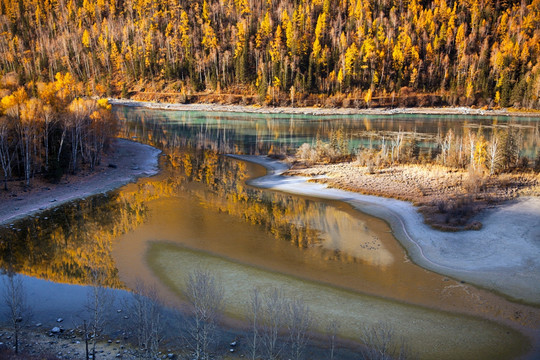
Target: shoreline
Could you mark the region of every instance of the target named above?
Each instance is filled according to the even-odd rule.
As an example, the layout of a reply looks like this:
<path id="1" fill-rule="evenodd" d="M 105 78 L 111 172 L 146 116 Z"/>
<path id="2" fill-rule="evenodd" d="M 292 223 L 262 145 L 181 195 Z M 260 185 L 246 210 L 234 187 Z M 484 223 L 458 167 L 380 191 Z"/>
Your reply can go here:
<path id="1" fill-rule="evenodd" d="M 6 225 L 44 210 L 53 208 L 71 201 L 102 193 L 109 192 L 136 180 L 140 177 L 152 176 L 158 173 L 158 158 L 161 151 L 151 146 L 125 139 L 117 138 L 114 144 L 113 151 L 105 156 L 97 170 L 84 176 L 64 176 L 59 184 L 33 184 L 30 192 L 19 192 L 7 191 L 11 194 L 4 194 L 0 211 L 0 225 Z M 113 167 L 107 166 L 113 163 Z M 15 187 L 11 183 L 11 188 Z"/>
<path id="2" fill-rule="evenodd" d="M 314 178 L 300 177 L 289 177 L 281 175 L 289 169 L 286 164 L 260 156 L 248 156 L 228 155 L 234 158 L 264 166 L 269 173 L 265 176 L 251 180 L 250 184 L 258 187 L 290 193 L 343 201 L 360 211 L 387 221 L 397 239 L 407 251 L 412 260 L 417 264 L 429 270 L 459 279 L 496 292 L 516 300 L 535 305 L 540 305 L 540 289 L 537 285 L 540 281 L 540 201 L 540 197 L 523 197 L 493 209 L 488 209 L 479 217 L 485 226 L 480 230 L 454 233 L 435 230 L 423 222 L 422 216 L 411 203 L 399 200 L 355 193 L 329 187 L 323 184 L 308 182 Z"/>
<path id="3" fill-rule="evenodd" d="M 329 187 L 369 195 L 406 201 L 415 205 L 419 213 L 423 215 L 424 222 L 435 229 L 448 232 L 471 230 L 478 230 L 483 226 L 478 217 L 487 209 L 494 208 L 523 196 L 540 196 L 540 175 L 528 172 L 491 175 L 478 174 L 472 177 L 470 171 L 429 164 L 396 164 L 371 169 L 354 161 L 347 161 L 330 164 L 310 164 L 294 161 L 291 168 L 283 175 L 309 177 L 311 181 L 325 184 Z"/>
<path id="4" fill-rule="evenodd" d="M 140 101 L 128 99 L 116 99 L 110 98 L 108 100 L 110 104 L 118 106 L 141 107 L 152 109 L 170 110 L 177 111 L 199 111 L 220 112 L 243 113 L 272 114 L 297 115 L 316 115 L 321 116 L 344 115 L 449 115 L 484 116 L 527 117 L 533 117 L 540 118 L 540 112 L 530 112 L 518 110 L 514 111 L 508 111 L 507 109 L 491 110 L 476 109 L 468 107 L 429 107 L 407 108 L 368 108 L 364 109 L 346 108 L 287 107 L 279 107 L 247 106 L 234 104 L 230 105 L 205 103 L 182 104 L 180 103 L 167 103 L 144 101 Z"/>

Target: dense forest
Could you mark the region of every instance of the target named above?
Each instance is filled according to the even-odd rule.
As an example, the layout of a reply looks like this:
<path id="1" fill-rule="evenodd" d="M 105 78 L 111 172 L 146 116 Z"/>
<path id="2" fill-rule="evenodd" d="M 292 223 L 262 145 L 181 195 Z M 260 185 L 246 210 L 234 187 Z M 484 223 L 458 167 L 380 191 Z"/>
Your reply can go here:
<path id="1" fill-rule="evenodd" d="M 422 0 L 296 0 L 292 1 L 214 0 L 177 1 L 160 0 L 0 0 L 0 73 L 16 72 L 21 82 L 51 81 L 57 72 L 68 72 L 87 85 L 86 92 L 95 95 L 125 96 L 153 92 L 177 94 L 180 101 L 197 101 L 197 95 L 207 90 L 215 94 L 228 94 L 231 102 L 302 105 L 308 96 L 327 106 L 364 106 L 437 104 L 540 108 L 540 0 Z M 402 99 L 411 97 L 416 101 L 403 103 Z"/>
<path id="2" fill-rule="evenodd" d="M 116 119 L 110 111 L 111 106 L 106 99 L 83 99 L 74 95 L 83 92 L 83 84 L 75 81 L 69 73 L 63 74 L 57 73 L 53 82 L 29 82 L 24 86 L 20 86 L 15 74 L 9 74 L 0 78 L 0 172 L 2 176 L 4 190 L 8 190 L 8 181 L 18 177 L 24 180 L 27 188 L 36 174 L 41 174 L 53 181 L 57 181 L 66 172 L 76 173 L 83 165 L 91 170 L 100 163 L 104 150 L 112 136 L 116 135 Z"/>

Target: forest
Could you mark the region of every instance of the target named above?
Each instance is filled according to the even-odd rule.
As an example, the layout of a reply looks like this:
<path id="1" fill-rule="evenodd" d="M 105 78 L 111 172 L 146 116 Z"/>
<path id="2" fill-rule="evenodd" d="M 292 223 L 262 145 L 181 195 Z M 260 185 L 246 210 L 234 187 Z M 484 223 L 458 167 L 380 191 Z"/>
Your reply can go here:
<path id="1" fill-rule="evenodd" d="M 389 106 L 454 105 L 540 109 L 540 0 L 422 0 L 266 0 L 209 0 L 181 1 L 159 0 L 0 0 L 0 73 L 16 73 L 21 83 L 52 81 L 57 72 L 68 72 L 85 84 L 87 93 L 99 96 L 143 97 L 149 94 L 170 94 L 164 99 L 182 102 L 213 100 L 232 103 L 298 106 L 311 105 L 353 107 Z"/>
<path id="2" fill-rule="evenodd" d="M 43 175 L 52 182 L 58 181 L 65 172 L 74 174 L 83 166 L 91 170 L 100 163 L 104 150 L 112 136 L 116 135 L 116 125 L 115 118 L 110 112 L 111 106 L 106 99 L 94 100 L 75 96 L 81 92 L 82 83 L 76 82 L 70 74 L 57 73 L 53 82 L 35 82 L 31 81 L 24 86 L 20 86 L 17 77 L 12 73 L 0 78 L 0 166 L 4 189 L 8 191 L 8 182 L 14 178 L 24 179 L 24 186 L 28 187 L 36 174 Z"/>

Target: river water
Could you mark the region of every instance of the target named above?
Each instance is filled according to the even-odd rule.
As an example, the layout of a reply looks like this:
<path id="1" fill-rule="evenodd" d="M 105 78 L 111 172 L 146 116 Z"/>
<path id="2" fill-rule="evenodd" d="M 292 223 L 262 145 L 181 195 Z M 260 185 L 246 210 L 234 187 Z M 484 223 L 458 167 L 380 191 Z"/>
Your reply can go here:
<path id="1" fill-rule="evenodd" d="M 249 294 L 255 289 L 281 288 L 286 296 L 303 298 L 316 315 L 316 330 L 322 334 L 332 321 L 340 322 L 339 335 L 356 342 L 363 328 L 383 323 L 393 328 L 396 335 L 407 343 L 415 357 L 449 359 L 513 358 L 527 352 L 534 345 L 540 323 L 540 312 L 537 307 L 516 303 L 493 293 L 423 269 L 411 262 L 385 222 L 352 209 L 344 203 L 290 195 L 254 188 L 246 184 L 246 180 L 264 175 L 264 168 L 224 156 L 229 153 L 260 154 L 291 152 L 303 143 L 328 138 L 332 132 L 341 129 L 349 141 L 350 148 L 377 142 L 396 131 L 415 132 L 426 149 L 433 147 L 434 139 L 451 128 L 458 134 L 474 129 L 488 133 L 494 128 L 511 126 L 519 130 L 523 145 L 523 154 L 534 157 L 538 151 L 538 118 L 466 118 L 454 116 L 374 116 L 324 117 L 159 111 L 140 108 L 114 107 L 122 123 L 122 135 L 160 148 L 165 153 L 160 162 L 162 171 L 158 176 L 138 181 L 114 192 L 74 202 L 17 223 L 14 227 L 2 230 L 1 265 L 33 277 L 64 283 L 87 285 L 86 268 L 99 268 L 106 276 L 106 285 L 117 288 L 132 288 L 140 281 L 155 284 L 164 301 L 174 306 L 181 306 L 186 275 L 195 268 L 202 267 L 214 272 L 226 289 L 227 315 L 231 323 L 241 325 L 247 311 Z"/>

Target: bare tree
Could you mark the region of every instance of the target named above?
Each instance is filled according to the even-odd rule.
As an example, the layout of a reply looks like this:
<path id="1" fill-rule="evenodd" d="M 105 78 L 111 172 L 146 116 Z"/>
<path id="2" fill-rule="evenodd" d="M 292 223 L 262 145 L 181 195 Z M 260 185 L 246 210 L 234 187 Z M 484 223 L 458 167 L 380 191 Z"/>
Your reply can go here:
<path id="1" fill-rule="evenodd" d="M 154 359 L 158 356 L 159 348 L 159 344 L 162 338 L 162 307 L 157 298 L 157 290 L 153 287 L 146 287 L 142 282 L 138 282 L 132 295 L 131 300 L 128 306 L 128 311 L 134 319 L 133 324 L 133 330 L 137 339 L 138 349 L 141 353 L 140 358 Z"/>
<path id="2" fill-rule="evenodd" d="M 361 351 L 363 356 L 363 358 L 373 360 L 403 360 L 407 358 L 407 350 L 405 345 L 403 339 L 397 338 L 391 325 L 384 323 L 379 323 L 372 326 L 365 327 L 362 332 L 361 338 L 364 345 Z"/>
<path id="3" fill-rule="evenodd" d="M 30 315 L 29 309 L 27 303 L 26 296 L 21 276 L 13 273 L 9 273 L 4 278 L 4 291 L 3 295 L 5 304 L 7 306 L 6 317 L 11 327 L 13 328 L 15 345 L 15 353 L 18 354 L 19 348 L 20 333 L 24 323 L 27 322 Z"/>
<path id="4" fill-rule="evenodd" d="M 106 275 L 99 269 L 94 268 L 89 271 L 89 277 L 91 284 L 89 289 L 86 307 L 86 311 L 90 317 L 88 327 L 85 322 L 84 331 L 85 340 L 86 344 L 91 339 L 92 346 L 91 353 L 94 360 L 97 358 L 96 349 L 96 345 L 99 338 L 102 333 L 107 322 L 107 310 L 111 308 L 114 301 L 113 295 L 105 286 Z M 86 356 L 88 360 L 89 357 L 88 346 Z"/>
<path id="5" fill-rule="evenodd" d="M 328 324 L 327 328 L 327 332 L 330 344 L 330 360 L 334 360 L 334 354 L 336 345 L 336 341 L 337 333 L 339 329 L 340 326 L 338 322 L 334 320 L 333 320 Z"/>
<path id="6" fill-rule="evenodd" d="M 250 356 L 252 360 L 257 359 L 257 355 L 258 351 L 260 335 L 259 326 L 260 328 L 261 306 L 261 297 L 260 292 L 258 288 L 253 288 L 250 301 L 250 307 L 249 311 L 250 317 L 249 321 L 251 322 L 252 334 L 248 341 L 250 349 Z"/>
<path id="7" fill-rule="evenodd" d="M 404 136 L 404 133 L 400 130 L 392 140 L 391 143 L 391 160 L 393 164 L 395 160 L 396 161 L 399 162 L 402 145 Z"/>
<path id="8" fill-rule="evenodd" d="M 309 340 L 309 330 L 313 321 L 312 315 L 308 305 L 302 299 L 294 299 L 287 303 L 288 308 L 286 312 L 289 318 L 288 327 L 289 339 L 291 347 L 291 355 L 292 359 L 298 360 L 302 358 L 303 352 Z"/>
<path id="9" fill-rule="evenodd" d="M 275 288 L 269 290 L 263 297 L 262 307 L 261 336 L 262 344 L 264 348 L 267 358 L 271 360 L 278 359 L 284 347 L 279 341 L 280 332 L 282 332 L 286 324 L 287 314 L 287 305 L 281 290 Z"/>
<path id="10" fill-rule="evenodd" d="M 454 140 L 454 135 L 452 129 L 450 129 L 447 133 L 441 145 L 441 149 L 442 165 L 445 166 L 447 165 L 447 160 L 450 155 L 451 155 L 452 149 L 452 144 Z"/>
<path id="11" fill-rule="evenodd" d="M 192 308 L 193 314 L 189 328 L 188 333 L 190 340 L 190 344 L 194 353 L 194 359 L 209 359 L 209 354 L 210 346 L 214 340 L 217 321 L 222 311 L 223 305 L 224 292 L 223 288 L 209 271 L 199 269 L 192 272 L 188 277 L 186 281 L 186 296 Z"/>
<path id="12" fill-rule="evenodd" d="M 488 146 L 488 151 L 489 163 L 490 175 L 493 175 L 497 169 L 499 165 L 500 159 L 499 142 L 499 138 L 495 135 L 497 134 L 493 134 L 493 135 L 490 142 Z"/>

